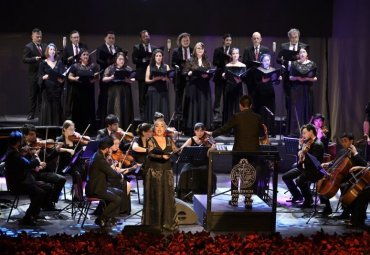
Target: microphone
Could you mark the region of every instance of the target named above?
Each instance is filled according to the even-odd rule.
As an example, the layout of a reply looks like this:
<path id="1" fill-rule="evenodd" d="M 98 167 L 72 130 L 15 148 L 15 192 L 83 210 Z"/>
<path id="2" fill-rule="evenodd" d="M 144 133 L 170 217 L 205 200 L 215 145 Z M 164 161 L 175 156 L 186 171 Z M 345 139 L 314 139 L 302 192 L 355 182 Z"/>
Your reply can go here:
<path id="1" fill-rule="evenodd" d="M 272 49 L 274 54 L 276 51 L 276 42 L 273 42 L 272 45 Z"/>
<path id="2" fill-rule="evenodd" d="M 167 47 L 169 53 L 171 49 L 171 39 L 167 39 Z"/>
<path id="3" fill-rule="evenodd" d="M 62 45 L 64 49 L 66 46 L 66 38 L 64 35 L 62 42 Z"/>

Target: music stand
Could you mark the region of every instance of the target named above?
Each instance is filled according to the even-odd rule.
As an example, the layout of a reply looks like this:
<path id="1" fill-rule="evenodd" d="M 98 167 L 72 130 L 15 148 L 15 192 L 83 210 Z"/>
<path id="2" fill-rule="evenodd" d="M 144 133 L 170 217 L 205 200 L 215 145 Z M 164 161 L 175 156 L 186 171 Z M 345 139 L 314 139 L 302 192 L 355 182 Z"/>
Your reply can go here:
<path id="1" fill-rule="evenodd" d="M 184 147 L 179 157 L 176 162 L 176 186 L 175 190 L 177 190 L 178 180 L 178 163 L 191 163 L 195 161 L 204 161 L 207 157 L 207 155 L 209 148 L 204 146 L 191 146 L 187 147 Z M 193 168 L 192 170 L 192 179 L 193 177 Z M 189 195 L 188 193 L 185 197 Z"/>
<path id="2" fill-rule="evenodd" d="M 91 158 L 96 151 L 98 151 L 99 141 L 92 141 L 88 143 L 81 157 L 83 159 L 87 159 Z"/>

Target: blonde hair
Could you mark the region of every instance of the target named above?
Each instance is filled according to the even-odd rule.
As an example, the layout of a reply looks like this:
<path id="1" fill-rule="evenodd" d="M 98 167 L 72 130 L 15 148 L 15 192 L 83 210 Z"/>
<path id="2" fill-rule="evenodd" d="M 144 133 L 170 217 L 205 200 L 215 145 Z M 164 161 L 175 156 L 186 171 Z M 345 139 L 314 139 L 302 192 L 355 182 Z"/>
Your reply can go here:
<path id="1" fill-rule="evenodd" d="M 155 132 L 155 128 L 161 121 L 164 125 L 165 130 L 167 127 L 167 126 L 166 122 L 162 119 L 158 119 L 154 122 L 153 126 L 153 130 L 154 134 L 156 134 Z"/>
<path id="2" fill-rule="evenodd" d="M 62 127 L 63 127 L 62 130 L 62 134 L 64 134 L 66 129 L 73 125 L 74 126 L 75 126 L 74 122 L 71 120 L 65 120 Z"/>

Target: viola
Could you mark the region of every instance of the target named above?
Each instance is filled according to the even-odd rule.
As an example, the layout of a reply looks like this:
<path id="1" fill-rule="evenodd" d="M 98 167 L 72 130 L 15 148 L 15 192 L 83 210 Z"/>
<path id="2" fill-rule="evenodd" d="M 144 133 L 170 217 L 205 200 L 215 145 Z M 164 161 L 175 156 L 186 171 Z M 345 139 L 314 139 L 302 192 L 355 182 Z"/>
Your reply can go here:
<path id="1" fill-rule="evenodd" d="M 79 142 L 83 145 L 87 145 L 90 141 L 92 141 L 90 137 L 86 136 L 82 136 L 82 135 L 76 132 L 74 132 L 74 134 L 68 136 L 68 139 L 74 143 Z"/>
<path id="2" fill-rule="evenodd" d="M 210 135 L 206 133 L 200 138 L 199 139 L 201 142 L 200 146 L 211 146 L 215 144 L 216 144 L 216 143 L 213 137 Z"/>
<path id="3" fill-rule="evenodd" d="M 134 160 L 133 156 L 129 155 L 128 153 L 124 153 L 122 150 L 118 149 L 117 151 L 113 152 L 112 152 L 111 156 L 113 160 L 120 162 L 122 162 L 122 164 L 126 166 L 130 166 Z"/>

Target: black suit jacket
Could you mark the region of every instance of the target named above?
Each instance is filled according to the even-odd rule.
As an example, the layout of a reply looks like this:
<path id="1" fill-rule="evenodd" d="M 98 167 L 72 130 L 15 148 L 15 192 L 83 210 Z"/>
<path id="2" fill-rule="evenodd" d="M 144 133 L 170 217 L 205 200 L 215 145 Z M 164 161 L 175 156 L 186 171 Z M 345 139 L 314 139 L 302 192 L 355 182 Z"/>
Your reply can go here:
<path id="1" fill-rule="evenodd" d="M 230 62 L 231 56 L 230 58 L 231 52 L 231 47 L 229 47 L 227 54 L 225 54 L 223 46 L 219 47 L 214 49 L 213 58 L 213 65 L 217 67 L 216 72 L 214 76 L 214 80 L 218 81 L 223 80 L 222 75 L 225 69 L 225 65 L 229 62 Z"/>
<path id="2" fill-rule="evenodd" d="M 301 168 L 304 166 L 303 173 L 312 181 L 316 181 L 322 178 L 323 174 L 317 168 L 314 164 L 310 157 L 306 154 L 305 158 L 302 165 L 298 167 Z M 322 163 L 324 154 L 324 146 L 321 141 L 317 138 L 316 138 L 310 147 L 310 148 L 307 153 L 308 153 L 313 156 L 321 163 Z"/>
<path id="3" fill-rule="evenodd" d="M 36 57 L 40 57 L 45 58 L 45 54 L 44 53 L 47 46 L 45 43 L 41 43 L 42 53 L 41 55 L 36 46 L 33 42 L 31 42 L 26 45 L 25 46 L 23 52 L 23 63 L 27 64 L 30 66 L 28 68 L 30 76 L 37 77 L 38 73 L 39 64 L 41 60 L 36 61 Z"/>
<path id="4" fill-rule="evenodd" d="M 142 43 L 138 44 L 133 47 L 132 60 L 133 62 L 136 66 L 136 76 L 135 78 L 140 81 L 144 81 L 145 77 L 146 69 L 149 64 L 151 56 L 151 54 L 154 50 L 158 48 L 159 47 L 153 46 L 155 45 L 150 44 L 151 48 L 151 52 L 146 52 L 144 47 Z"/>
<path id="5" fill-rule="evenodd" d="M 97 48 L 97 62 L 100 66 L 100 70 L 104 70 L 110 65 L 114 63 L 115 54 L 111 54 L 106 44 L 103 44 Z M 112 46 L 114 47 L 116 53 L 120 52 L 124 52 L 125 56 L 126 60 L 127 58 L 127 50 L 125 53 L 122 49 L 122 48 L 116 45 Z"/>
<path id="6" fill-rule="evenodd" d="M 109 136 L 108 130 L 109 129 L 106 128 L 98 130 L 96 140 L 100 140 L 105 138 Z"/>
<path id="7" fill-rule="evenodd" d="M 180 45 L 180 47 L 174 49 L 172 55 L 172 61 L 171 66 L 175 68 L 175 65 L 179 66 L 180 70 L 181 71 L 184 67 L 186 62 L 183 58 L 183 49 Z M 190 51 L 190 55 L 192 55 L 193 51 L 193 48 L 191 47 L 189 47 Z"/>
<path id="8" fill-rule="evenodd" d="M 86 188 L 86 193 L 88 196 L 101 195 L 106 193 L 109 185 L 108 179 L 118 179 L 118 180 L 122 179 L 122 175 L 113 170 L 109 164 L 100 150 L 95 153 L 93 157 L 89 166 L 89 177 Z"/>
<path id="9" fill-rule="evenodd" d="M 65 65 L 70 66 L 75 63 L 78 62 L 78 59 L 73 58 L 68 60 L 69 57 L 73 57 L 74 55 L 74 51 L 73 47 L 74 47 L 71 43 L 67 45 L 66 46 L 63 50 L 63 53 L 62 60 Z M 88 47 L 87 45 L 83 43 L 79 43 L 79 49 L 88 49 Z"/>
<path id="10" fill-rule="evenodd" d="M 235 138 L 234 142 L 233 151 L 240 151 L 251 152 L 258 151 L 259 145 L 259 136 L 263 131 L 262 120 L 261 116 L 255 113 L 251 109 L 247 109 L 233 115 L 230 119 L 224 126 L 219 128 L 212 132 L 212 136 L 215 137 L 228 132 L 232 129 L 234 129 Z"/>
<path id="11" fill-rule="evenodd" d="M 282 50 L 289 50 L 290 44 L 290 42 L 286 42 L 286 43 L 281 44 L 280 50 L 279 52 L 276 60 L 278 64 L 288 66 L 288 61 L 284 60 L 284 61 L 281 60 L 282 54 Z M 298 46 L 297 50 L 299 51 L 302 48 L 306 48 L 308 45 L 304 43 L 300 42 L 298 42 Z"/>
<path id="12" fill-rule="evenodd" d="M 23 185 L 30 185 L 35 184 L 35 179 L 32 173 L 33 168 L 39 165 L 39 161 L 36 159 L 29 160 L 20 154 L 16 149 L 10 148 L 7 153 L 5 161 L 5 166 L 7 179 L 7 183 L 8 187 L 11 191 L 16 191 L 21 189 Z"/>
<path id="13" fill-rule="evenodd" d="M 243 58 L 242 62 L 247 65 L 248 61 L 258 61 L 260 60 L 255 58 L 255 53 L 254 46 L 249 46 L 251 47 L 246 48 L 243 53 Z M 270 54 L 270 51 L 268 47 L 261 45 L 260 44 L 259 51 L 259 57 L 263 55 L 264 54 Z"/>

